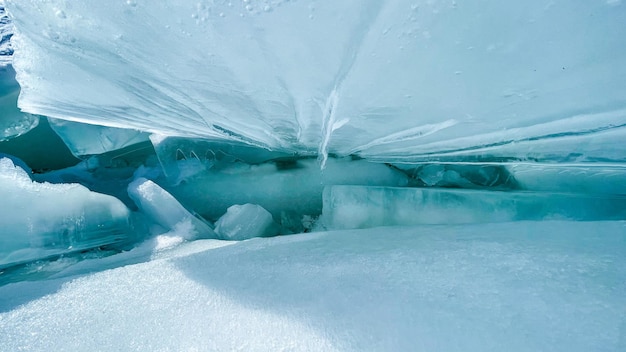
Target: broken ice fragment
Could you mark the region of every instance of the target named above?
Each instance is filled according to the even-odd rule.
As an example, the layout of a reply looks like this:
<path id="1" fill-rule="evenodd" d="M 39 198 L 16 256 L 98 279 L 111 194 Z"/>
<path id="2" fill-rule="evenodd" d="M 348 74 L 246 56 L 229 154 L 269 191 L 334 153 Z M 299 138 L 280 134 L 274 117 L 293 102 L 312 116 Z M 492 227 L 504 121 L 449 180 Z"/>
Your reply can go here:
<path id="1" fill-rule="evenodd" d="M 278 226 L 274 221 L 271 214 L 261 206 L 249 203 L 241 205 L 234 205 L 228 208 L 227 212 L 217 221 L 215 230 L 221 239 L 230 240 L 243 240 L 256 237 L 266 237 L 278 234 Z"/>
<path id="2" fill-rule="evenodd" d="M 175 197 L 207 219 L 213 220 L 219 218 L 230 205 L 247 203 L 258 204 L 270 212 L 276 220 L 281 218 L 286 210 L 297 222 L 305 215 L 320 215 L 322 208 L 322 193 L 324 185 L 348 184 L 386 186 L 407 186 L 408 179 L 406 174 L 383 164 L 370 163 L 362 160 L 336 159 L 330 158 L 323 172 L 315 159 L 293 160 L 289 162 L 275 162 L 258 165 L 248 165 L 241 163 L 233 163 L 229 167 L 218 170 L 211 169 L 168 189 Z"/>
<path id="3" fill-rule="evenodd" d="M 400 225 L 479 223 L 527 220 L 563 219 L 578 220 L 615 220 L 626 219 L 626 197 L 559 193 L 510 192 L 446 189 L 350 186 L 331 186 L 324 189 L 323 223 L 329 229 L 345 229 Z"/>
<path id="4" fill-rule="evenodd" d="M 24 170 L 16 166 L 10 158 L 1 158 L 0 164 L 0 221 L 2 228 L 0 235 L 0 268 L 29 261 L 120 242 L 128 238 L 131 232 L 128 208 L 120 201 L 114 197 L 93 192 L 78 184 L 54 184 L 33 182 Z"/>
<path id="5" fill-rule="evenodd" d="M 522 189 L 534 191 L 555 192 L 571 192 L 595 194 L 609 194 L 626 195 L 626 165 L 619 163 L 590 163 L 570 164 L 524 163 L 515 163 L 506 168 L 519 184 Z"/>
<path id="6" fill-rule="evenodd" d="M 120 149 L 135 144 L 148 141 L 148 134 L 132 129 L 116 128 L 89 124 L 48 118 L 51 127 L 69 148 L 73 155 L 78 157 L 88 155 L 100 154 Z"/>
<path id="7" fill-rule="evenodd" d="M 25 133 L 36 127 L 39 121 L 38 116 L 22 112 L 17 105 L 17 101 L 20 91 L 20 87 L 15 78 L 15 72 L 11 64 L 3 67 L 0 66 L 0 141 L 7 140 Z"/>
<path id="8" fill-rule="evenodd" d="M 150 139 L 166 176 L 172 183 L 177 184 L 185 178 L 203 171 L 215 166 L 219 168 L 237 161 L 252 164 L 259 164 L 274 159 L 293 156 L 283 152 L 276 152 L 243 143 L 211 139 L 173 137 L 169 137 L 153 134 Z"/>
<path id="9" fill-rule="evenodd" d="M 214 232 L 209 225 L 196 217 L 182 206 L 173 196 L 152 181 L 143 178 L 139 178 L 128 185 L 128 192 L 130 197 L 141 211 L 153 221 L 169 231 L 175 230 L 182 222 L 188 222 L 193 226 L 188 231 L 180 232 L 185 234 L 185 239 L 191 240 L 197 238 L 215 238 L 216 236 Z"/>
<path id="10" fill-rule="evenodd" d="M 415 180 L 415 184 L 419 186 L 459 188 L 479 189 L 483 188 L 498 189 L 514 189 L 518 187 L 515 180 L 509 172 L 506 167 L 500 165 L 486 164 L 476 164 L 460 163 L 456 164 L 436 163 L 426 163 L 413 166 L 409 164 L 399 164 L 397 167 L 404 170 L 411 175 Z"/>

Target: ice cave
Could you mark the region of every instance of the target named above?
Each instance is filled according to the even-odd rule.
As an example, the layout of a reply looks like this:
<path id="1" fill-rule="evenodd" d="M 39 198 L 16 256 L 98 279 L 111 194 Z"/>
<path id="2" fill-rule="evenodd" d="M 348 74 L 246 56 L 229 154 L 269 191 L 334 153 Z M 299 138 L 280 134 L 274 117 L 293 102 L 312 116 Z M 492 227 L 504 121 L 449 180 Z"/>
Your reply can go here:
<path id="1" fill-rule="evenodd" d="M 626 351 L 626 2 L 619 0 L 159 0 L 0 0 L 0 351 Z"/>

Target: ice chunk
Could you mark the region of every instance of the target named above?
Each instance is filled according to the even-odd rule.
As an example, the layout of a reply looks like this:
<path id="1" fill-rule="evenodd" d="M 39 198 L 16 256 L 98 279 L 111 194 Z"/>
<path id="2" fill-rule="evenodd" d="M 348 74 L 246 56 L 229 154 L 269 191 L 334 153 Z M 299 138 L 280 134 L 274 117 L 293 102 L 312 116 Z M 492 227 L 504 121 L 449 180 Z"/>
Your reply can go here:
<path id="1" fill-rule="evenodd" d="M 20 87 L 15 79 L 15 71 L 11 65 L 2 66 L 0 59 L 0 141 L 7 140 L 23 134 L 36 127 L 39 121 L 38 116 L 22 112 L 18 109 L 17 102 L 20 91 Z"/>
<path id="2" fill-rule="evenodd" d="M 161 226 L 168 231 L 174 231 L 180 223 L 189 222 L 193 227 L 193 229 L 185 232 L 186 239 L 205 238 L 216 238 L 215 234 L 209 225 L 196 217 L 187 210 L 170 194 L 152 181 L 144 178 L 139 178 L 128 185 L 128 189 L 129 197 L 135 202 L 139 209 L 153 221 Z"/>
<path id="3" fill-rule="evenodd" d="M 0 235 L 0 267 L 61 254 L 97 247 L 122 241 L 128 238 L 132 232 L 129 218 L 130 212 L 122 202 L 113 197 L 93 192 L 78 184 L 54 184 L 33 182 L 25 171 L 17 166 L 8 158 L 1 158 L 0 164 L 0 221 L 2 228 Z"/>
<path id="4" fill-rule="evenodd" d="M 322 208 L 322 193 L 324 185 L 346 184 L 390 186 L 405 186 L 408 181 L 407 174 L 382 164 L 370 163 L 362 160 L 338 159 L 329 159 L 325 169 L 321 170 L 316 160 L 312 159 L 297 160 L 293 159 L 255 165 L 235 163 L 225 168 L 207 171 L 188 179 L 176 186 L 166 187 L 181 203 L 208 219 L 215 220 L 226 212 L 227 208 L 234 204 L 258 204 L 268 211 L 278 220 L 287 213 L 288 217 L 300 219 L 304 215 L 320 215 Z"/>
<path id="5" fill-rule="evenodd" d="M 44 172 L 68 167 L 77 164 L 80 160 L 73 156 L 67 147 L 56 133 L 50 127 L 47 118 L 40 118 L 37 126 L 24 134 L 4 141 L 0 141 L 0 152 L 16 156 L 23 160 L 27 163 L 30 168 L 39 172 Z"/>
<path id="6" fill-rule="evenodd" d="M 88 155 L 100 154 L 120 149 L 135 144 L 148 141 L 148 134 L 136 130 L 101 126 L 55 119 L 49 119 L 50 127 L 57 133 L 74 155 L 78 157 Z"/>
<path id="7" fill-rule="evenodd" d="M 506 158 L 530 160 L 602 160 L 625 161 L 626 47 L 626 6 L 614 1 L 593 1 L 548 3 L 544 0 L 529 0 L 512 4 L 496 0 L 464 3 L 451 1 L 374 1 L 348 0 L 311 3 L 307 1 L 268 1 L 245 3 L 188 0 L 93 2 L 6 0 L 16 30 L 12 40 L 16 52 L 14 62 L 22 88 L 20 107 L 26 112 L 63 119 L 172 135 L 241 141 L 275 150 L 303 152 L 318 151 L 339 155 L 354 154 L 387 162 Z"/>
<path id="8" fill-rule="evenodd" d="M 278 226 L 274 221 L 271 214 L 261 206 L 249 203 L 241 205 L 234 205 L 228 208 L 227 212 L 216 222 L 215 230 L 221 239 L 230 240 L 243 240 L 256 237 L 263 237 L 272 236 L 278 234 Z"/>
<path id="9" fill-rule="evenodd" d="M 422 164 L 415 166 L 408 164 L 399 164 L 397 167 L 405 170 L 412 178 L 412 182 L 419 186 L 429 186 L 463 188 L 475 189 L 479 188 L 500 189 L 512 189 L 519 188 L 514 178 L 509 172 L 505 166 L 490 164 L 473 164 L 461 163 L 453 164 L 432 163 L 428 164 Z"/>
<path id="10" fill-rule="evenodd" d="M 573 194 L 564 193 L 512 192 L 424 188 L 367 187 L 363 186 L 330 186 L 325 188 L 324 193 L 323 224 L 330 229 L 343 229 L 364 228 L 380 226 L 429 224 L 446 224 L 503 222 L 521 220 L 568 219 L 575 220 L 626 220 L 626 197 L 622 196 Z"/>
<path id="11" fill-rule="evenodd" d="M 558 164 L 514 163 L 506 167 L 522 189 L 536 191 L 559 192 L 572 192 L 596 194 L 611 194 L 626 195 L 626 165 L 617 163 L 574 163 Z"/>
<path id="12" fill-rule="evenodd" d="M 162 136 L 152 134 L 150 138 L 165 174 L 172 183 L 177 184 L 183 180 L 200 172 L 205 171 L 213 167 L 219 168 L 228 167 L 231 162 L 242 162 L 250 164 L 258 164 L 269 160 L 289 157 L 293 157 L 292 153 L 276 152 L 240 142 L 231 142 L 214 139 L 171 137 Z"/>

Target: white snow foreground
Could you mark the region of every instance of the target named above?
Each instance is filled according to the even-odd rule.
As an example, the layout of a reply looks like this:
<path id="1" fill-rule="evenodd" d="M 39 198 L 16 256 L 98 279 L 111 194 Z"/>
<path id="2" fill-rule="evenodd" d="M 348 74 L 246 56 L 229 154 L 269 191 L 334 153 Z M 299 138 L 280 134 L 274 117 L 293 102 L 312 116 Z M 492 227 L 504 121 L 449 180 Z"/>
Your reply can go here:
<path id="1" fill-rule="evenodd" d="M 546 350 L 573 351 L 623 351 L 626 347 L 626 326 L 624 322 L 626 291 L 626 222 L 524 222 L 454 226 L 426 226 L 345 231 L 256 239 L 243 242 L 200 240 L 152 255 L 150 261 L 94 273 L 85 272 L 107 268 L 116 260 L 123 263 L 133 251 L 111 257 L 84 261 L 45 281 L 13 283 L 0 288 L 0 350 L 7 351 L 223 351 L 234 350 L 259 351 L 529 351 Z M 143 260 L 149 259 L 151 251 L 143 251 Z"/>

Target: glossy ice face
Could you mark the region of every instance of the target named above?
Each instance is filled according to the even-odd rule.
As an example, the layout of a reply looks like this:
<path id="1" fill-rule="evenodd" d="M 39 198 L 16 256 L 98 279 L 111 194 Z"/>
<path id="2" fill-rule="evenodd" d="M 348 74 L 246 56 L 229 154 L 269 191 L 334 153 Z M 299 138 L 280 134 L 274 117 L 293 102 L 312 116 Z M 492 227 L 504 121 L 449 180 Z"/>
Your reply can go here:
<path id="1" fill-rule="evenodd" d="M 382 161 L 465 160 L 624 161 L 626 112 L 626 8 L 621 1 L 543 1 L 505 2 L 493 0 L 476 2 L 436 1 L 196 1 L 62 1 L 8 0 L 6 4 L 16 26 L 14 63 L 22 89 L 20 107 L 27 112 L 62 119 L 157 132 L 167 135 L 222 138 L 288 152 L 354 154 Z"/>
<path id="2" fill-rule="evenodd" d="M 0 158 L 0 222 L 2 226 L 2 232 L 0 236 L 0 269 L 16 264 L 98 247 L 123 241 L 131 236 L 130 211 L 121 201 L 111 196 L 92 192 L 82 185 L 76 184 L 51 184 L 32 181 L 27 172 L 8 158 Z"/>

